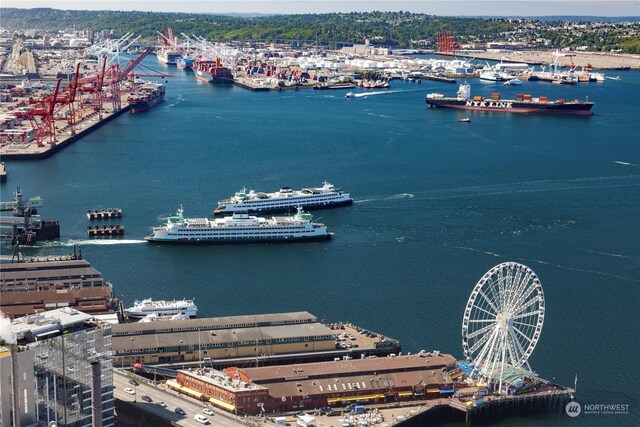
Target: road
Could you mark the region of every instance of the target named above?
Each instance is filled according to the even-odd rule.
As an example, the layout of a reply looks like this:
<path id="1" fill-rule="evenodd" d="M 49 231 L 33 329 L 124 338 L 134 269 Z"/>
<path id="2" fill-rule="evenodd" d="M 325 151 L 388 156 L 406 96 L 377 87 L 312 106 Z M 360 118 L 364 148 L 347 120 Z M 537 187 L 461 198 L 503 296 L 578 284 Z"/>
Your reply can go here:
<path id="1" fill-rule="evenodd" d="M 204 427 L 193 419 L 195 414 L 202 414 L 203 403 L 195 400 L 178 395 L 163 388 L 142 382 L 138 386 L 134 386 L 129 383 L 130 378 L 115 369 L 113 370 L 114 392 L 114 398 L 127 402 L 133 403 L 142 410 L 153 415 L 170 421 L 175 425 L 186 427 Z M 210 425 L 225 427 L 247 427 L 243 422 L 235 420 L 233 415 L 212 408 L 216 413 L 215 415 L 206 417 L 210 419 Z M 174 412 L 176 407 L 182 408 L 188 415 L 182 416 Z M 148 396 L 153 400 L 153 403 L 144 402 L 141 398 L 144 394 Z M 124 392 L 124 388 L 132 388 L 137 394 L 131 395 Z M 165 409 L 154 402 L 163 401 L 167 406 Z"/>

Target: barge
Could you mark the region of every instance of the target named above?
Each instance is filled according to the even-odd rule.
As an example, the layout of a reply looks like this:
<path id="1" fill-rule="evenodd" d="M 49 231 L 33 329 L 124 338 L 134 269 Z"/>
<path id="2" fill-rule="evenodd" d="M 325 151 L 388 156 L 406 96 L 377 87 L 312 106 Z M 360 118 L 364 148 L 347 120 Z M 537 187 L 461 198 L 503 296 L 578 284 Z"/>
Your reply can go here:
<path id="1" fill-rule="evenodd" d="M 87 210 L 86 216 L 90 220 L 102 219 L 121 218 L 122 216 L 122 209 L 118 208 L 108 208 L 110 209 L 92 210 Z"/>
<path id="2" fill-rule="evenodd" d="M 87 234 L 89 237 L 112 236 L 119 236 L 124 235 L 125 230 L 123 225 L 104 225 L 102 226 L 87 226 Z"/>

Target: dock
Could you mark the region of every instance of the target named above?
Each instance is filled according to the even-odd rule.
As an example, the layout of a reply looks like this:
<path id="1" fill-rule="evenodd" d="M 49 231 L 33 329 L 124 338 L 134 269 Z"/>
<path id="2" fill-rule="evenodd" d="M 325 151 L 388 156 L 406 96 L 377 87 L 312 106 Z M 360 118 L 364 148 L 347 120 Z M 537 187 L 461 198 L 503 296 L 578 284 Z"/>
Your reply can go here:
<path id="1" fill-rule="evenodd" d="M 67 130 L 57 133 L 58 139 L 55 145 L 46 144 L 40 148 L 34 141 L 28 143 L 4 145 L 0 150 L 0 157 L 3 161 L 12 160 L 31 160 L 48 158 L 60 150 L 68 146 L 124 113 L 128 112 L 130 108 L 127 104 L 119 110 L 114 112 L 104 112 L 102 121 L 97 114 L 89 116 L 77 124 L 79 131 L 74 134 Z"/>

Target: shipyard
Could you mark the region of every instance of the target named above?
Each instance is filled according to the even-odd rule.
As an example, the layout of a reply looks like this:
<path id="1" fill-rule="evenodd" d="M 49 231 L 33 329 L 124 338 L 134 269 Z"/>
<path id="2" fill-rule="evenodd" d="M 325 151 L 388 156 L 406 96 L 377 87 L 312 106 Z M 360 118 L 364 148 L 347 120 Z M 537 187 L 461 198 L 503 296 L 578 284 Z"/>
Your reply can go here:
<path id="1" fill-rule="evenodd" d="M 628 9 L 619 16 L 599 17 L 581 2 L 556 6 L 567 15 L 532 17 L 516 1 L 505 18 L 495 5 L 412 4 L 409 11 L 353 11 L 348 3 L 303 11 L 300 4 L 254 3 L 250 14 L 220 13 L 228 5 L 154 4 L 144 11 L 120 10 L 104 3 L 91 5 L 103 10 L 26 9 L 14 0 L 5 0 L 0 33 L 0 426 L 69 427 L 198 427 L 373 427 L 441 425 L 636 425 L 635 375 L 623 370 L 639 349 L 633 304 L 639 298 L 635 266 L 640 158 L 636 149 L 640 60 L 640 22 Z"/>

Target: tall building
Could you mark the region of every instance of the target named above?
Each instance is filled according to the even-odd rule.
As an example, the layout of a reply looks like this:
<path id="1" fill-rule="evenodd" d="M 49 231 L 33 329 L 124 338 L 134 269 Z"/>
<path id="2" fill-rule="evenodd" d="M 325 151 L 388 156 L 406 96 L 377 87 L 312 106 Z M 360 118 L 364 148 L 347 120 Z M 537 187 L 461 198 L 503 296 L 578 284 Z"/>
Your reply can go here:
<path id="1" fill-rule="evenodd" d="M 113 376 L 111 358 L 111 326 L 97 321 L 89 315 L 68 307 L 13 320 L 11 329 L 18 342 L 18 359 L 25 367 L 20 366 L 21 372 L 18 376 L 19 387 L 18 400 L 25 402 L 25 411 L 33 414 L 33 421 L 20 425 L 30 425 L 35 423 L 48 424 L 55 421 L 58 426 L 79 427 L 92 426 L 92 405 L 94 398 L 98 399 L 101 407 L 102 427 L 114 426 Z M 12 425 L 4 423 L 12 407 L 11 400 L 4 399 L 7 394 L 3 382 L 0 413 L 3 421 L 0 427 Z M 93 369 L 92 362 L 99 362 L 101 370 L 97 371 Z M 0 358 L 0 370 L 4 368 L 3 358 Z M 31 368 L 29 376 L 27 367 L 30 363 Z M 6 377 L 2 371 L 2 382 Z M 28 358 L 23 363 L 21 358 Z M 20 356 L 24 353 L 31 356 Z M 99 379 L 93 375 L 99 375 Z"/>
<path id="2" fill-rule="evenodd" d="M 34 384 L 34 355 L 35 351 L 32 349 L 23 349 L 23 351 L 12 353 L 9 345 L 5 346 L 0 346 L 0 427 L 8 427 L 13 425 L 12 418 L 13 405 L 12 378 L 13 363 L 16 362 L 16 370 L 17 376 L 20 380 L 17 385 L 17 394 L 20 398 L 15 402 L 18 406 L 19 422 L 21 426 L 29 426 L 36 423 Z"/>

